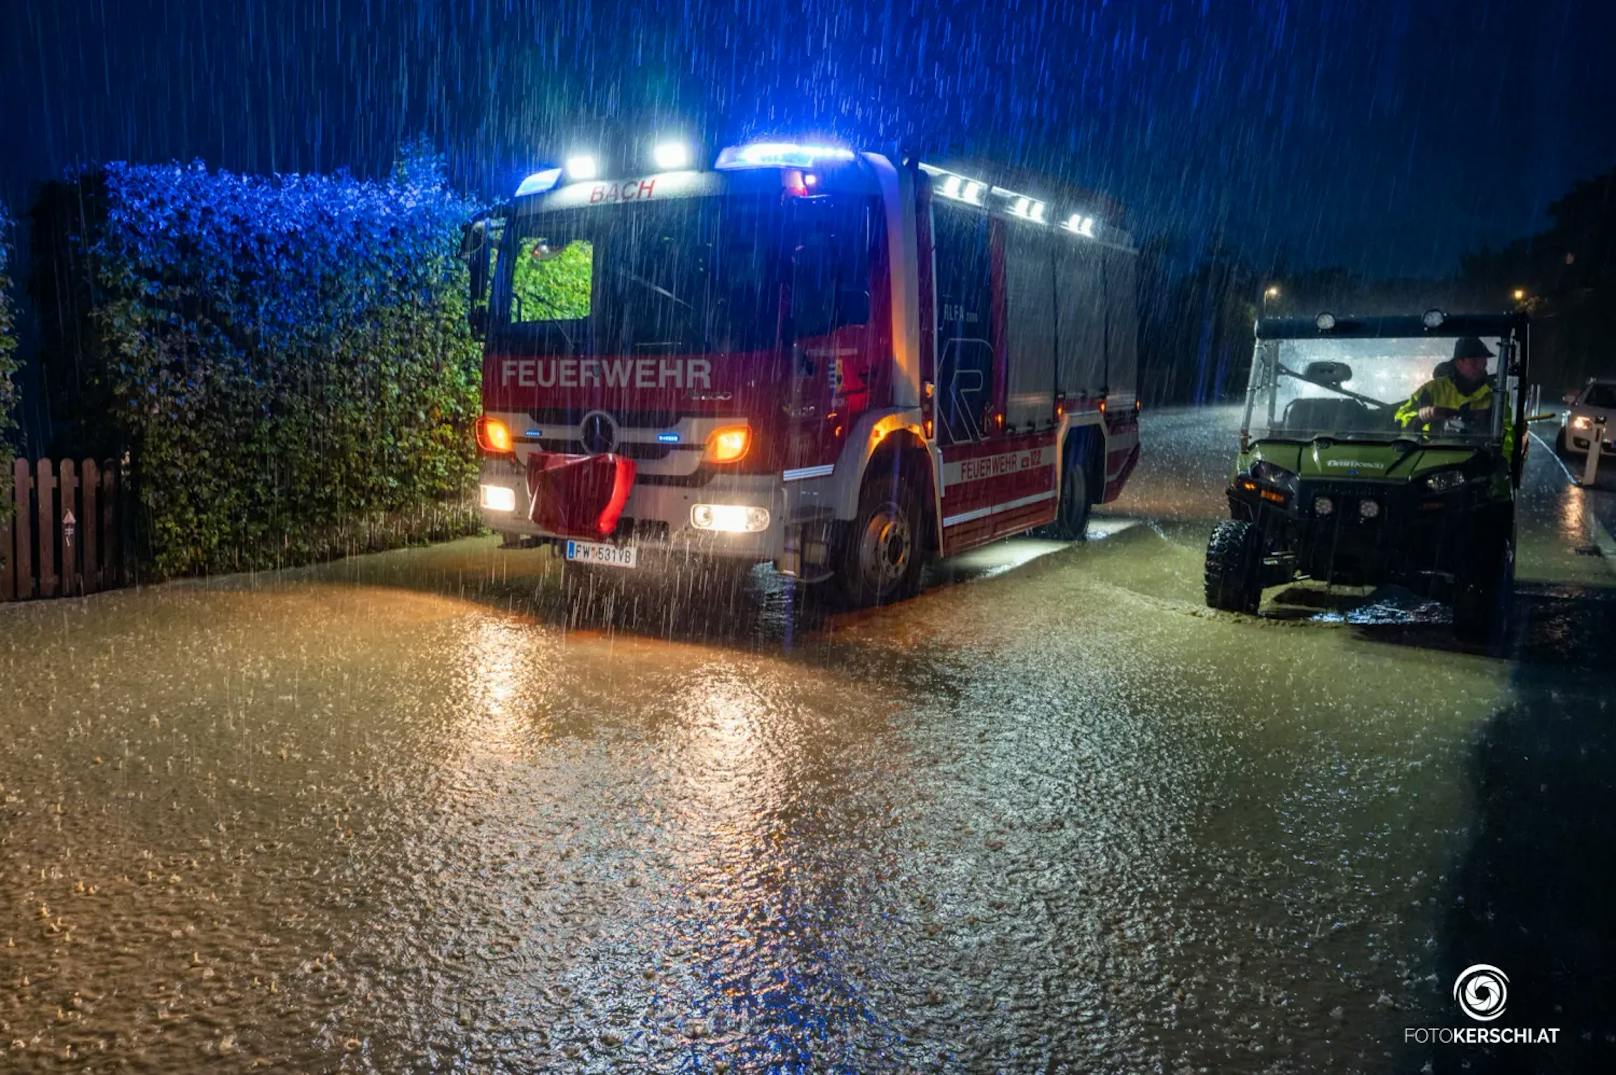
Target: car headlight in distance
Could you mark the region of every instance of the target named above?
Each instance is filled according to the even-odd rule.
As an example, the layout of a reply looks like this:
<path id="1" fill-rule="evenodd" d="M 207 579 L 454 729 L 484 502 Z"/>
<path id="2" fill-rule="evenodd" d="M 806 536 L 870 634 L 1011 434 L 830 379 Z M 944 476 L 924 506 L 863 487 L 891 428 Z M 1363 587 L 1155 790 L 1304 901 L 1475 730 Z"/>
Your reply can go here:
<path id="1" fill-rule="evenodd" d="M 480 502 L 483 509 L 499 512 L 514 512 L 516 505 L 516 495 L 514 489 L 506 486 L 482 484 L 480 488 Z"/>
<path id="2" fill-rule="evenodd" d="M 1253 478 L 1272 485 L 1294 495 L 1297 487 L 1298 478 L 1296 474 L 1267 461 L 1259 460 L 1252 465 L 1250 472 Z"/>
<path id="3" fill-rule="evenodd" d="M 1580 430 L 1586 430 L 1591 429 L 1593 423 L 1591 417 L 1586 415 L 1577 415 L 1572 418 L 1571 423 L 1572 428 Z"/>
<path id="4" fill-rule="evenodd" d="M 1466 479 L 1460 470 L 1445 470 L 1427 476 L 1424 480 L 1425 485 L 1431 492 L 1440 493 L 1449 491 L 1462 485 Z"/>
<path id="5" fill-rule="evenodd" d="M 744 505 L 694 504 L 691 510 L 691 524 L 695 529 L 734 533 L 752 533 L 766 530 L 770 520 L 770 513 L 766 508 Z"/>

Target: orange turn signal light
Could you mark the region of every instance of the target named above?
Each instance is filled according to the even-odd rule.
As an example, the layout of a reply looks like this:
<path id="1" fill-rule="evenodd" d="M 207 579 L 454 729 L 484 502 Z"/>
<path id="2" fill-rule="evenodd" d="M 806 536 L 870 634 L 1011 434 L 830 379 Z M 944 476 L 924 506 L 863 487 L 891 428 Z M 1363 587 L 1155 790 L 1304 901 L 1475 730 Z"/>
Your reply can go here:
<path id="1" fill-rule="evenodd" d="M 476 436 L 478 447 L 485 452 L 495 454 L 510 454 L 513 450 L 513 439 L 508 425 L 502 420 L 484 415 L 478 419 L 476 425 Z"/>
<path id="2" fill-rule="evenodd" d="M 744 425 L 722 427 L 715 430 L 708 437 L 705 450 L 705 461 L 715 463 L 729 463 L 738 461 L 746 455 L 750 447 L 751 436 L 749 427 Z"/>

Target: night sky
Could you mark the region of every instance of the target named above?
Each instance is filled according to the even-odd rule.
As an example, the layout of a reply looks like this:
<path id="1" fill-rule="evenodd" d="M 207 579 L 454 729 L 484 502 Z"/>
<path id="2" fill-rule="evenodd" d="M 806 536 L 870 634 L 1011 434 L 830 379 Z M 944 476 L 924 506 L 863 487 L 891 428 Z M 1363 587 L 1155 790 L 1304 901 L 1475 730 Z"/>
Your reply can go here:
<path id="1" fill-rule="evenodd" d="M 580 3 L 555 0 L 0 0 L 0 101 L 4 101 L 0 196 L 22 211 L 35 184 L 77 161 L 194 159 L 242 171 L 350 169 L 364 175 L 384 172 L 401 137 L 424 131 L 449 153 L 454 180 L 487 198 L 506 194 L 529 169 L 576 146 L 641 148 L 656 131 L 684 131 L 713 152 L 725 141 L 753 134 L 828 133 L 871 148 L 921 148 L 933 158 L 1006 160 L 1107 192 L 1126 204 L 1138 236 L 1177 235 L 1191 254 L 1217 235 L 1251 257 L 1400 274 L 1443 272 L 1468 248 L 1501 244 L 1544 225 L 1546 205 L 1576 181 L 1616 165 L 1616 63 L 1610 62 L 1614 4 L 1516 0 L 1153 2 L 884 2 Z M 649 170 L 637 160 L 615 171 Z"/>

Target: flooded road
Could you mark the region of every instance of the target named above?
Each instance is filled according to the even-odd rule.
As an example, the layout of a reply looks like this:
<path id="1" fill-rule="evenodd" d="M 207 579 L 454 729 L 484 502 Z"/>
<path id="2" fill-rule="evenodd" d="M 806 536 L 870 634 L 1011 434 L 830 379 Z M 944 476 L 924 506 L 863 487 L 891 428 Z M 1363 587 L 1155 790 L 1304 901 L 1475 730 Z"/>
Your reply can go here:
<path id="1" fill-rule="evenodd" d="M 1146 415 L 1142 471 L 1086 544 L 1010 541 L 945 566 L 922 596 L 892 609 L 832 615 L 767 574 L 613 592 L 567 587 L 549 554 L 477 539 L 262 576 L 237 576 L 0 610 L 0 1066 L 8 1070 L 1306 1071 L 1518 1068 L 1520 1052 L 1405 1045 L 1404 1027 L 1460 1024 L 1450 992 L 1458 968 L 1488 961 L 1511 975 L 1511 1024 L 1561 1026 L 1561 1046 L 1529 1063 L 1565 1069 L 1612 1055 L 1611 940 L 1605 922 L 1613 813 L 1610 671 L 1616 582 L 1585 494 L 1569 488 L 1548 452 L 1533 451 L 1521 544 L 1521 618 L 1506 656 L 1458 647 L 1439 613 L 1389 594 L 1322 594 L 1298 612 L 1274 600 L 1260 620 L 1208 612 L 1200 596 L 1201 554 L 1232 456 L 1231 411 Z"/>

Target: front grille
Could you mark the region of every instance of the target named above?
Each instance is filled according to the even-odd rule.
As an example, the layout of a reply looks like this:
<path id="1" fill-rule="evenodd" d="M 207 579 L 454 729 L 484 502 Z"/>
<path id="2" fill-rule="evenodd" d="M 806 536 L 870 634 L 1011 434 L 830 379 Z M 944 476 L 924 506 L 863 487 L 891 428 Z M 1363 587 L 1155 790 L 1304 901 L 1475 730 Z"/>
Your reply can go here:
<path id="1" fill-rule="evenodd" d="M 627 411 L 605 410 L 619 428 L 641 428 L 670 429 L 679 422 L 679 413 L 671 411 Z M 586 415 L 598 409 L 591 407 L 575 407 L 571 408 L 546 408 L 529 411 L 529 416 L 542 428 L 546 423 L 576 428 Z"/>
<path id="2" fill-rule="evenodd" d="M 657 443 L 627 443 L 619 442 L 611 449 L 616 453 L 631 459 L 653 461 L 665 459 L 674 451 L 680 450 L 680 446 Z M 525 441 L 537 445 L 542 451 L 576 455 L 588 454 L 581 441 L 573 439 L 547 438 Z"/>

